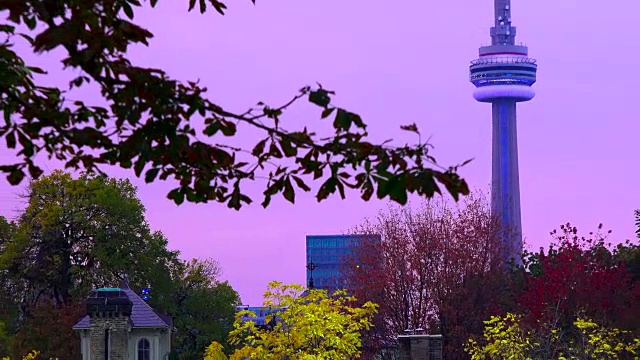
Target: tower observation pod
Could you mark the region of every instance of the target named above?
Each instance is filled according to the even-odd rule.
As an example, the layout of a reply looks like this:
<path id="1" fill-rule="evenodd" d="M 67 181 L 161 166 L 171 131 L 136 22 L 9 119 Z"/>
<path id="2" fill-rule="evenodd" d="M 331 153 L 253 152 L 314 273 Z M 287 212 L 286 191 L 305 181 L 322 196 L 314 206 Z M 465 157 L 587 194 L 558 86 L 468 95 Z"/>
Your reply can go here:
<path id="1" fill-rule="evenodd" d="M 512 25 L 510 0 L 494 0 L 495 22 L 490 31 L 491 45 L 480 47 L 479 58 L 470 62 L 470 80 L 475 87 L 473 95 L 477 101 L 492 103 L 492 178 L 491 207 L 493 215 L 498 217 L 507 231 L 505 238 L 507 248 L 509 249 L 508 258 L 520 263 L 520 255 L 522 251 L 522 238 L 519 181 L 516 116 L 516 103 L 533 99 L 535 92 L 532 86 L 536 81 L 537 64 L 535 60 L 528 57 L 528 48 L 523 45 L 515 45 L 516 28 Z"/>

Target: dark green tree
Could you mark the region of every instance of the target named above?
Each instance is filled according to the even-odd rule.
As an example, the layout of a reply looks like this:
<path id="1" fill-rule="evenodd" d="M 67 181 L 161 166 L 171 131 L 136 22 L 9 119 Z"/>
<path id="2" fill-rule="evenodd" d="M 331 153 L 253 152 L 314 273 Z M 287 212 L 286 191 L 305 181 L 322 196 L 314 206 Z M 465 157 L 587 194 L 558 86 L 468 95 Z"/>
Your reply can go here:
<path id="1" fill-rule="evenodd" d="M 15 282 L 8 275 L 8 271 L 0 265 L 0 354 L 9 354 L 11 347 L 11 335 L 15 330 L 15 321 L 18 315 L 17 308 L 17 303 L 12 293 Z M 0 215 L 0 254 L 5 252 L 6 246 L 10 241 L 14 234 L 16 225 Z"/>
<path id="2" fill-rule="evenodd" d="M 145 219 L 145 210 L 136 194 L 136 189 L 128 180 L 119 180 L 97 175 L 85 175 L 75 178 L 61 171 L 56 171 L 29 184 L 25 196 L 27 207 L 14 224 L 0 217 L 0 294 L 14 311 L 8 324 L 19 324 L 19 328 L 8 328 L 6 341 L 0 340 L 4 353 L 19 356 L 36 347 L 46 357 L 76 358 L 79 350 L 79 339 L 71 328 L 84 309 L 83 302 L 89 291 L 95 287 L 116 286 L 126 274 L 132 289 L 139 290 L 144 287 L 152 288 L 151 305 L 158 310 L 172 316 L 176 333 L 173 347 L 179 350 L 179 359 L 191 359 L 199 357 L 212 341 L 225 342 L 234 320 L 235 307 L 239 302 L 239 296 L 227 282 L 220 281 L 221 269 L 213 259 L 184 261 L 178 258 L 179 252 L 167 250 L 167 239 L 159 232 L 152 232 Z"/>
<path id="3" fill-rule="evenodd" d="M 209 344 L 214 341 L 226 345 L 228 334 L 232 329 L 235 318 L 236 306 L 240 304 L 240 297 L 227 281 L 220 281 L 221 270 L 216 261 L 211 259 L 198 260 L 194 259 L 190 261 L 184 261 L 176 268 L 174 284 L 173 300 L 170 311 L 176 331 L 172 346 L 175 358 L 187 360 L 201 358 Z"/>
<path id="4" fill-rule="evenodd" d="M 177 253 L 166 250 L 167 240 L 161 233 L 151 231 L 145 219 L 144 208 L 137 196 L 135 187 L 128 181 L 112 179 L 102 176 L 84 175 L 74 180 L 70 174 L 56 171 L 29 184 L 26 195 L 28 205 L 18 219 L 15 234 L 0 257 L 2 264 L 15 279 L 19 279 L 23 287 L 19 293 L 25 306 L 35 304 L 42 300 L 49 299 L 59 305 L 69 304 L 72 300 L 85 297 L 92 288 L 117 284 L 124 275 L 128 275 L 134 285 L 146 285 L 153 282 L 164 269 L 165 277 L 169 281 L 169 264 L 177 259 Z"/>
<path id="5" fill-rule="evenodd" d="M 19 184 L 27 174 L 36 179 L 44 172 L 34 161 L 36 154 L 45 154 L 63 161 L 66 167 L 96 172 L 106 165 L 132 168 L 136 176 L 143 176 L 146 181 L 173 179 L 177 185 L 167 196 L 175 202 L 221 202 L 236 210 L 252 201 L 241 189 L 242 183 L 266 177 L 263 206 L 267 206 L 273 196 L 281 193 L 290 203 L 295 201 L 295 187 L 309 192 L 308 180 L 321 181 L 316 197 L 320 201 L 337 192 L 344 198 L 346 187 L 358 190 L 365 201 L 374 195 L 404 204 L 410 192 L 431 198 L 443 185 L 454 198 L 469 191 L 466 182 L 458 176 L 456 167 L 442 168 L 430 153 L 430 145 L 419 140 L 417 145 L 391 146 L 388 141 L 376 144 L 368 141 L 367 126 L 357 113 L 331 105 L 332 92 L 322 88 L 303 87 L 290 101 L 278 106 L 270 106 L 259 102 L 254 108 L 239 112 L 227 110 L 206 96 L 207 89 L 194 81 L 181 82 L 171 78 L 160 69 L 146 68 L 132 63 L 127 56 L 129 45 L 148 44 L 153 34 L 133 22 L 135 11 L 143 5 L 139 0 L 1 0 L 0 12 L 7 20 L 0 23 L 0 111 L 5 119 L 0 124 L 0 137 L 4 137 L 9 148 L 18 150 L 16 163 L 0 164 L 0 172 L 6 173 L 10 183 Z M 63 67 L 71 69 L 78 75 L 69 84 L 70 89 L 84 89 L 90 83 L 100 89 L 105 107 L 68 99 L 68 90 L 38 85 L 46 70 L 30 66 L 15 49 L 17 41 L 26 41 L 31 56 L 56 50 L 64 52 Z M 335 132 L 326 139 L 306 129 L 288 130 L 282 113 L 294 103 L 304 98 L 320 107 L 322 119 L 331 118 Z M 264 136 L 248 147 L 238 149 L 224 140 L 241 135 L 248 129 L 259 129 Z M 218 0 L 189 0 L 189 11 L 197 5 L 202 14 L 211 6 L 221 15 L 227 6 Z M 414 123 L 401 128 L 420 134 Z M 149 6 L 154 7 L 158 0 L 149 0 Z"/>
<path id="6" fill-rule="evenodd" d="M 632 277 L 634 282 L 638 283 L 640 279 L 640 242 L 628 240 L 616 246 L 614 253 L 617 261 L 623 261 Z M 640 239 L 640 210 L 635 210 L 634 213 L 635 219 L 636 235 L 639 241 Z"/>
<path id="7" fill-rule="evenodd" d="M 7 320 L 3 319 L 1 320 L 0 321 L 0 354 L 9 354 L 9 347 L 10 349 L 9 340 L 10 338 L 6 328 L 5 321 Z"/>

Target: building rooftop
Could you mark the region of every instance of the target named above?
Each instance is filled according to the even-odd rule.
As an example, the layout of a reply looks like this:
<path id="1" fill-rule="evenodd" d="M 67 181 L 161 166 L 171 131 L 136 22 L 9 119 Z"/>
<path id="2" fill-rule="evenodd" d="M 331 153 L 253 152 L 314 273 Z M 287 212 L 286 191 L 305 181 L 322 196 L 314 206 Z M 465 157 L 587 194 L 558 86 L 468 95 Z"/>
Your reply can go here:
<path id="1" fill-rule="evenodd" d="M 125 293 L 127 297 L 132 303 L 132 312 L 130 318 L 130 325 L 134 328 L 168 328 L 172 327 L 172 321 L 171 317 L 160 313 L 155 310 L 137 294 L 129 288 L 127 282 L 123 281 L 121 288 L 108 288 L 112 291 L 118 290 Z M 75 330 L 80 330 L 89 329 L 90 321 L 89 315 L 86 315 L 72 327 Z"/>

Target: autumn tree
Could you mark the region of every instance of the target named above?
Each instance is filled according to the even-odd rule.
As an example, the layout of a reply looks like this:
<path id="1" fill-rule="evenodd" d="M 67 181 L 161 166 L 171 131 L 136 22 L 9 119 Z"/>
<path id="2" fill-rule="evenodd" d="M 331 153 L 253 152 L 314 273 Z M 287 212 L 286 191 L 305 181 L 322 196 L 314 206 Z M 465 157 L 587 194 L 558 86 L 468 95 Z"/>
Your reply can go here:
<path id="1" fill-rule="evenodd" d="M 224 348 L 220 343 L 213 341 L 207 348 L 205 352 L 204 359 L 202 360 L 228 360 L 228 358 L 224 351 Z"/>
<path id="2" fill-rule="evenodd" d="M 86 314 L 86 309 L 83 301 L 77 301 L 59 306 L 52 301 L 43 301 L 31 307 L 29 313 L 17 334 L 13 337 L 11 353 L 15 360 L 30 353 L 33 349 L 37 349 L 39 353 L 39 359 L 81 359 L 80 336 L 72 328 L 82 316 Z"/>
<path id="3" fill-rule="evenodd" d="M 460 206 L 453 208 L 443 201 L 426 202 L 418 209 L 392 207 L 379 215 L 377 219 L 368 220 L 354 230 L 360 234 L 381 234 L 382 242 L 362 241 L 355 247 L 353 255 L 348 259 L 345 271 L 350 292 L 360 299 L 377 303 L 380 307 L 373 331 L 366 340 L 373 350 L 383 348 L 406 330 L 421 328 L 430 333 L 443 335 L 447 348 L 446 353 L 453 358 L 459 355 L 470 334 L 482 332 L 482 321 L 503 305 L 502 290 L 507 280 L 505 256 L 508 250 L 504 240 L 507 234 L 490 213 L 488 204 L 484 197 L 472 195 Z"/>
<path id="4" fill-rule="evenodd" d="M 603 326 L 612 326 L 640 330 L 637 318 L 639 314 L 640 284 L 634 283 L 631 275 L 628 271 L 623 258 L 624 244 L 615 248 L 608 243 L 606 237 L 610 232 L 603 234 L 601 224 L 597 231 L 585 236 L 579 234 L 577 228 L 568 223 L 561 226 L 560 229 L 552 232 L 553 240 L 547 251 L 543 249 L 536 253 L 527 252 L 525 256 L 525 275 L 524 288 L 519 296 L 518 303 L 524 307 L 523 313 L 528 314 L 531 321 L 548 320 L 553 319 L 564 326 L 571 326 L 576 313 L 581 311 Z"/>
<path id="5" fill-rule="evenodd" d="M 612 327 L 603 326 L 586 317 L 574 316 L 572 323 L 573 331 L 569 331 L 557 323 L 541 321 L 534 328 L 524 320 L 523 316 L 508 313 L 503 316 L 493 316 L 485 322 L 485 329 L 481 340 L 470 339 L 465 348 L 473 360 L 508 359 L 581 359 L 589 360 L 606 359 L 636 359 L 640 348 L 640 338 L 635 338 L 629 332 Z"/>
<path id="6" fill-rule="evenodd" d="M 23 360 L 36 360 L 39 358 L 40 352 L 36 351 L 32 351 L 23 357 L 20 358 Z M 11 360 L 11 358 L 9 357 L 3 357 L 2 360 Z"/>
<path id="7" fill-rule="evenodd" d="M 356 299 L 352 296 L 347 296 L 345 290 L 337 291 L 330 295 L 324 290 L 309 290 L 304 292 L 304 287 L 296 285 L 285 285 L 278 282 L 271 282 L 265 294 L 265 306 L 280 310 L 276 314 L 267 316 L 266 322 L 271 322 L 273 316 L 277 316 L 274 327 L 268 329 L 257 327 L 254 322 L 245 320 L 245 316 L 256 317 L 249 311 L 238 312 L 230 338 L 231 343 L 238 347 L 232 355 L 230 360 L 255 359 L 321 359 L 332 360 L 357 359 L 361 351 L 361 342 L 360 331 L 370 327 L 372 318 L 376 311 L 377 305 L 367 302 L 359 306 L 355 306 Z M 213 359 L 215 351 L 213 347 L 211 353 Z"/>
<path id="8" fill-rule="evenodd" d="M 376 144 L 369 141 L 366 123 L 355 113 L 331 104 L 332 91 L 305 86 L 290 101 L 274 106 L 258 102 L 254 108 L 233 112 L 207 96 L 207 88 L 196 81 L 181 81 L 171 78 L 161 69 L 153 69 L 131 62 L 127 53 L 130 46 L 140 44 L 148 46 L 153 34 L 132 20 L 141 6 L 155 7 L 158 1 L 118 0 L 76 1 L 2 0 L 0 4 L 0 12 L 6 20 L 0 23 L 0 111 L 5 119 L 0 126 L 0 135 L 18 155 L 14 163 L 0 164 L 0 171 L 7 174 L 10 184 L 18 184 L 28 175 L 37 179 L 44 171 L 34 160 L 41 154 L 63 161 L 67 168 L 97 172 L 109 165 L 130 169 L 148 182 L 173 179 L 177 185 L 167 196 L 175 202 L 221 202 L 236 210 L 253 200 L 241 190 L 243 184 L 258 178 L 267 178 L 262 205 L 267 207 L 273 195 L 282 194 L 290 203 L 295 201 L 294 187 L 310 192 L 307 180 L 323 181 L 316 194 L 318 202 L 337 192 L 344 199 L 346 187 L 356 189 L 366 201 L 373 195 L 404 203 L 409 192 L 431 198 L 443 186 L 455 198 L 468 192 L 467 183 L 456 174 L 456 167 L 444 168 L 437 164 L 427 143 L 395 147 L 386 142 Z M 321 109 L 320 118 L 332 118 L 334 132 L 330 137 L 322 137 L 305 128 L 288 130 L 282 113 L 304 97 Z M 30 66 L 28 57 L 59 50 L 64 56 L 61 66 L 75 74 L 67 89 L 44 86 L 46 70 Z M 257 129 L 264 135 L 253 145 L 245 148 L 233 147 L 226 139 L 237 137 Z M 82 92 L 92 86 L 98 88 L 102 97 L 94 104 L 73 99 L 73 91 Z M 198 8 L 203 13 L 211 6 L 221 14 L 227 7 L 218 0 L 200 0 Z M 17 42 L 23 42 L 28 51 L 19 55 Z M 416 126 L 412 124 L 401 128 L 418 133 Z M 195 8 L 196 0 L 189 0 L 189 11 Z"/>

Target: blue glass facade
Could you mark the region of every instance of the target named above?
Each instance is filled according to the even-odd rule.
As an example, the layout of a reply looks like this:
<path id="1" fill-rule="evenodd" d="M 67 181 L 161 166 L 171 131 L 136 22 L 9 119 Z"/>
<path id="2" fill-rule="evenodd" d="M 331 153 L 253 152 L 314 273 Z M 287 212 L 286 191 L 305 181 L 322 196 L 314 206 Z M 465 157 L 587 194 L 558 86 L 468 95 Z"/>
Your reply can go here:
<path id="1" fill-rule="evenodd" d="M 245 321 L 250 321 L 254 322 L 256 326 L 267 326 L 266 319 L 268 315 L 277 315 L 277 313 L 282 311 L 282 309 L 266 307 L 264 306 L 258 307 L 254 307 L 242 305 L 236 307 L 236 311 L 241 312 L 239 311 L 247 310 L 255 314 L 255 317 L 244 316 L 243 319 Z"/>
<path id="2" fill-rule="evenodd" d="M 308 235 L 306 238 L 306 261 L 307 265 L 312 263 L 316 266 L 313 272 L 307 269 L 307 286 L 313 276 L 314 288 L 332 291 L 346 286 L 346 281 L 341 271 L 345 263 L 346 257 L 352 254 L 353 246 L 362 239 L 364 235 Z M 373 235 L 375 240 L 380 240 L 380 235 Z"/>

